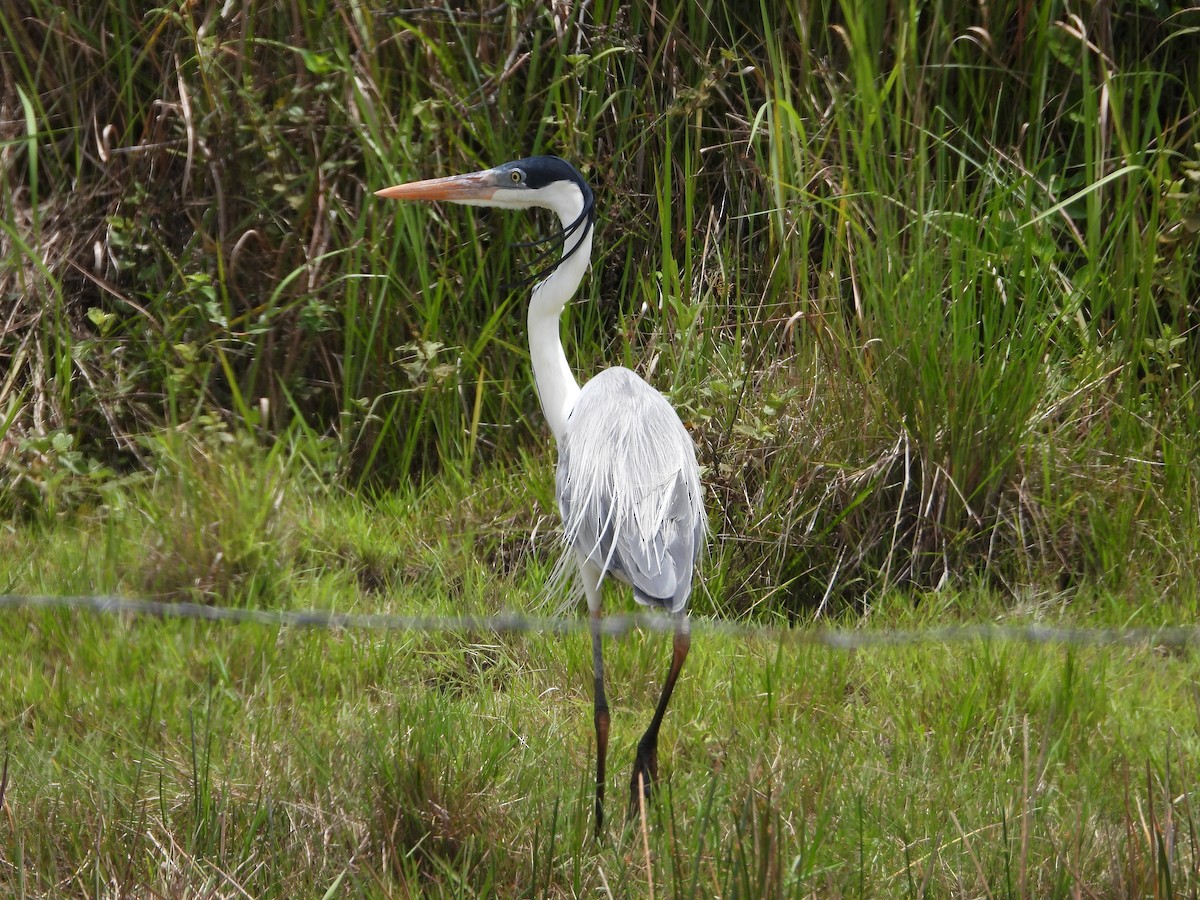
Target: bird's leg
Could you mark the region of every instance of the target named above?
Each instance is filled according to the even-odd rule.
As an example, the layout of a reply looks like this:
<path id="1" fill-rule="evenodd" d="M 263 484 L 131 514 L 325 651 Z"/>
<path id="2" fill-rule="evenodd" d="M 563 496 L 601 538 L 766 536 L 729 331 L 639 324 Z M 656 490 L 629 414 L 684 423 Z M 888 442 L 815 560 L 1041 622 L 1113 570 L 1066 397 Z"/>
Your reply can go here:
<path id="1" fill-rule="evenodd" d="M 678 617 L 673 643 L 672 661 L 652 720 L 638 743 L 630 786 L 630 818 L 636 818 L 643 800 L 649 798 L 657 778 L 657 746 L 659 729 L 679 674 L 690 648 L 690 629 L 686 611 Z"/>
<path id="2" fill-rule="evenodd" d="M 595 834 L 598 839 L 603 832 L 603 805 L 606 776 L 606 759 L 610 717 L 609 710 L 605 693 L 602 656 L 602 637 L 600 627 L 600 613 L 598 609 L 591 612 L 593 668 L 594 674 L 594 721 L 596 736 Z"/>
<path id="3" fill-rule="evenodd" d="M 600 571 L 580 555 L 579 562 L 580 575 L 588 605 L 591 625 L 594 684 L 594 721 L 596 736 L 595 831 L 595 837 L 599 839 L 603 831 L 603 808 L 606 774 L 606 760 L 610 718 L 605 691 L 602 652 Z"/>

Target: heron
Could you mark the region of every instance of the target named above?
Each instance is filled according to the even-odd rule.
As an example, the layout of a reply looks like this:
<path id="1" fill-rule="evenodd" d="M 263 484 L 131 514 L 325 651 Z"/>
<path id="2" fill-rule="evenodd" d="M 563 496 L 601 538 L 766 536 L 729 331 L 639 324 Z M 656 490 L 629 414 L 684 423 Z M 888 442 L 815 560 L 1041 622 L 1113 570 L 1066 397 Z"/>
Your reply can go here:
<path id="1" fill-rule="evenodd" d="M 630 586 L 636 602 L 674 617 L 671 660 L 653 716 L 638 743 L 630 783 L 630 816 L 643 809 L 658 779 L 657 750 L 660 727 L 691 643 L 687 610 L 694 569 L 708 533 L 694 444 L 675 409 L 660 392 L 627 367 L 605 368 L 579 387 L 561 343 L 560 322 L 565 305 L 575 294 L 589 266 L 596 217 L 593 191 L 578 170 L 560 157 L 544 155 L 520 159 L 478 172 L 411 182 L 379 190 L 376 195 L 385 199 L 437 201 L 511 209 L 547 208 L 557 216 L 561 227 L 550 237 L 525 246 L 549 245 L 536 260 L 546 268 L 534 274 L 527 319 L 530 360 L 541 406 L 557 446 L 556 495 L 569 554 L 573 552 L 590 617 L 594 687 L 594 724 L 596 740 L 595 834 L 602 835 L 610 713 L 605 691 L 601 622 L 602 584 L 608 576 Z"/>

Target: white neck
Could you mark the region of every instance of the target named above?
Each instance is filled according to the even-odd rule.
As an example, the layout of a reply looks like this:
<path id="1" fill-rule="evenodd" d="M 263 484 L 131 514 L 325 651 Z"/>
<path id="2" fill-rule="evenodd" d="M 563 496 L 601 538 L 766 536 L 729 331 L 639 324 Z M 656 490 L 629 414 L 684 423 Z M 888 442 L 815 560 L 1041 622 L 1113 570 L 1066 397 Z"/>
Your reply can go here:
<path id="1" fill-rule="evenodd" d="M 563 261 L 548 277 L 534 286 L 528 313 L 528 333 L 534 377 L 544 414 L 556 439 L 560 437 L 580 391 L 565 355 L 560 336 L 560 316 L 565 305 L 575 293 L 589 264 L 593 233 L 591 222 L 585 222 L 572 234 L 567 237 L 563 249 Z M 583 197 L 576 187 L 570 186 L 569 190 L 563 190 L 546 205 L 557 213 L 564 229 L 576 221 L 583 211 Z"/>

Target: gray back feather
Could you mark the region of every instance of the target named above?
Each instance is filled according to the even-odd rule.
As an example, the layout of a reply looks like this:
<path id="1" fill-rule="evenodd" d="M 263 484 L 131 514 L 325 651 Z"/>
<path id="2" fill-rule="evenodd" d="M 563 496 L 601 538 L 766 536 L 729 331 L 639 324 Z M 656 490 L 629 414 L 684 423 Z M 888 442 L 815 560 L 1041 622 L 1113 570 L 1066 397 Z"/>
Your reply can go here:
<path id="1" fill-rule="evenodd" d="M 706 525 L 698 468 L 691 438 L 667 400 L 632 371 L 618 367 L 602 371 L 583 387 L 560 438 L 556 491 L 568 544 L 602 570 L 631 585 L 637 602 L 679 612 L 688 604 L 693 566 L 704 544 Z"/>

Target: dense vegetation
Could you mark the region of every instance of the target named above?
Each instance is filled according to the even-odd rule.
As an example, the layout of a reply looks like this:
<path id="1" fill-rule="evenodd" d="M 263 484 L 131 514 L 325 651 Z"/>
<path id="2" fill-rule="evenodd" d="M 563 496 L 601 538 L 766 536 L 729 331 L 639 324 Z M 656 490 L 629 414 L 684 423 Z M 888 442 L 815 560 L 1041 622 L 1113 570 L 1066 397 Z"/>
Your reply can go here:
<path id="1" fill-rule="evenodd" d="M 288 438 L 346 484 L 388 484 L 548 456 L 523 349 L 519 253 L 505 244 L 540 231 L 520 216 L 400 208 L 373 200 L 370 190 L 402 179 L 467 170 L 536 151 L 570 156 L 594 181 L 600 198 L 599 259 L 567 326 L 582 375 L 607 362 L 632 361 L 669 393 L 698 437 L 721 543 L 719 605 L 802 608 L 830 594 L 856 598 L 896 582 L 931 586 L 983 573 L 1000 585 L 1155 580 L 1159 591 L 1190 583 L 1196 532 L 1196 311 L 1200 160 L 1195 12 L 1152 3 L 1077 11 L 1047 1 L 862 7 L 852 4 L 606 4 L 391 11 L 387 6 L 315 5 L 307 10 L 34 3 L 4 14 L 2 354 L 3 503 L 9 511 L 74 502 L 85 485 L 148 465 L 147 434 L 201 419 Z"/>
<path id="2" fill-rule="evenodd" d="M 595 185 L 600 209 L 596 259 L 563 329 L 581 378 L 609 363 L 631 364 L 671 397 L 698 444 L 715 537 L 696 611 L 770 622 L 868 610 L 879 622 L 1065 612 L 1102 622 L 1185 620 L 1194 613 L 1200 526 L 1200 9 L 1189 3 L 923 2 L 468 3 L 407 9 L 379 2 L 282 4 L 5 1 L 0 10 L 0 426 L 0 590 L 126 592 L 264 606 L 408 603 L 495 610 L 513 590 L 535 596 L 553 559 L 552 453 L 527 366 L 521 280 L 533 252 L 510 246 L 548 233 L 549 218 L 381 203 L 370 192 L 398 181 L 470 170 L 539 151 L 570 157 Z M 554 685 L 586 686 L 583 656 L 556 662 L 548 639 L 481 648 L 446 637 L 321 649 L 165 625 L 137 635 L 91 623 L 76 644 L 71 617 L 4 619 L 13 659 L 36 660 L 5 678 L 4 727 L 34 736 L 17 765 L 36 784 L 60 779 L 53 751 L 88 699 L 47 673 L 115 666 L 131 679 L 158 639 L 170 644 L 153 690 L 98 687 L 100 738 L 88 732 L 77 770 L 134 747 L 160 754 L 158 810 L 147 799 L 142 766 L 29 806 L 72 821 L 57 841 L 7 843 L 28 853 L 33 893 L 85 889 L 84 858 L 95 849 L 96 894 L 150 877 L 112 864 L 151 813 L 189 858 L 229 865 L 225 815 L 247 860 L 312 858 L 311 828 L 358 847 L 350 877 L 384 890 L 412 875 L 486 894 L 488 881 L 564 893 L 601 890 L 586 850 L 558 858 L 553 842 L 582 840 L 586 784 L 544 785 L 535 775 L 577 710 L 560 711 L 508 780 L 482 736 L 447 761 L 438 740 L 499 701 L 516 722 Z M 681 699 L 680 722 L 721 720 L 710 692 L 760 699 L 775 758 L 734 730 L 695 769 L 732 760 L 728 781 L 678 783 L 680 828 L 701 824 L 644 874 L 615 849 L 627 887 L 667 871 L 680 895 L 711 879 L 721 894 L 992 891 L 1133 893 L 1194 876 L 1152 817 L 1194 758 L 1162 736 L 1189 708 L 1190 660 L 1153 688 L 1145 667 L 1098 657 L 1082 694 L 1074 655 L 1062 666 L 1026 649 L 964 660 L 804 658 L 818 675 L 809 686 L 768 646 L 746 656 L 764 669 L 722 670 L 729 641 L 696 663 L 696 696 Z M 203 738 L 234 742 L 262 734 L 275 774 L 252 789 L 209 781 Z M 306 728 L 305 752 L 328 774 L 349 746 L 367 761 L 332 786 L 307 773 L 305 810 L 271 818 L 298 764 L 285 745 Z M 198 714 L 181 672 L 206 684 L 203 725 L 158 736 L 151 720 Z M 544 816 L 571 807 L 547 832 L 512 823 L 509 798 L 532 796 Z M 921 743 L 983 714 L 996 717 L 978 745 Z M 891 766 L 921 785 L 930 821 L 910 818 L 908 789 L 871 779 Z M 378 709 L 353 693 L 416 684 L 371 731 Z M 957 700 L 905 712 L 905 684 L 922 696 L 960 678 Z M 398 807 L 451 809 L 454 829 L 394 818 Z M 343 868 L 283 866 L 302 895 Z M 235 718 L 239 704 L 282 698 L 295 712 Z M 253 779 L 263 760 L 231 751 L 224 777 Z M 191 766 L 172 807 L 160 782 L 185 757 Z M 232 883 L 283 893 L 286 879 L 240 873 Z M 282 674 L 306 666 L 348 704 Z M 1057 764 L 1073 779 L 1047 800 L 1037 786 Z M 183 864 L 154 883 L 168 892 L 201 876 Z M 707 828 L 744 852 L 735 860 L 705 850 Z M 460 658 L 450 689 L 423 664 Z M 829 718 L 802 737 L 804 707 L 828 708 Z M 939 841 L 958 835 L 958 865 L 938 861 Z M 585 773 L 586 729 L 581 719 L 571 766 Z M 214 656 L 200 666 L 189 646 L 207 636 Z M 969 799 L 954 794 L 968 770 L 981 778 Z M 966 828 L 931 822 L 950 803 Z M 512 695 L 497 687 L 550 664 Z M 850 744 L 845 726 L 890 744 Z M 463 835 L 516 835 L 502 848 Z M 425 730 L 391 729 L 403 711 Z M 496 860 L 531 853 L 533 870 Z M 1095 824 L 1075 846 L 1068 825 Z M 656 644 L 635 665 L 657 670 Z M 831 788 L 839 767 L 859 778 Z"/>

